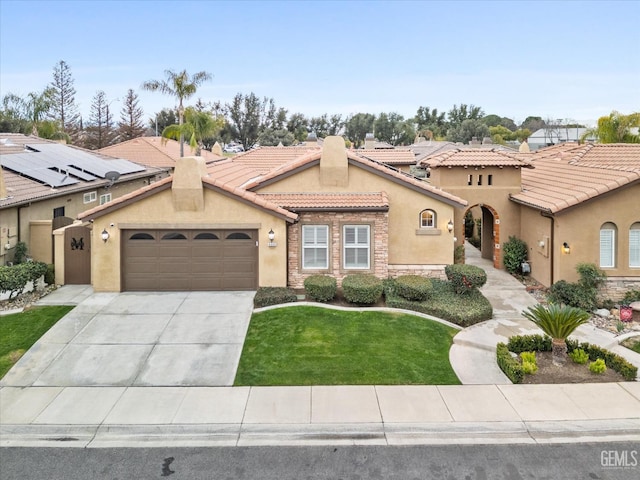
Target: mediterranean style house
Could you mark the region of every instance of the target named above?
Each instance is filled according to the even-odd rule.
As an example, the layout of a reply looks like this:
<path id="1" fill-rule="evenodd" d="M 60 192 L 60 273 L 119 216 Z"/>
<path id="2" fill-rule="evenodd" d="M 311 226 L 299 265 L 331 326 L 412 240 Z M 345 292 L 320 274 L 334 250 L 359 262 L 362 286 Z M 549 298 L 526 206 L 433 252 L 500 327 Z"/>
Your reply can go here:
<path id="1" fill-rule="evenodd" d="M 409 149 L 346 149 L 342 137 L 327 137 L 321 144 L 314 140 L 297 147 L 264 147 L 208 164 L 201 158 L 193 157 L 177 160 L 174 175 L 77 215 L 92 232 L 92 282 L 96 291 L 161 290 L 254 289 L 261 286 L 301 287 L 307 276 L 320 273 L 334 276 L 340 281 L 347 273 L 366 272 L 383 278 L 409 273 L 442 278 L 445 265 L 453 263 L 455 247 L 464 243 L 464 217 L 469 210 L 482 224 L 482 256 L 493 261 L 494 268 L 502 268 L 502 245 L 511 235 L 523 239 L 528 244 L 531 275 L 547 287 L 560 279 L 577 280 L 576 265 L 581 262 L 595 263 L 607 273 L 610 295 L 614 298 L 629 288 L 640 288 L 640 145 L 563 144 L 525 154 L 489 144 L 473 148 L 449 145 L 424 157 Z"/>
<path id="2" fill-rule="evenodd" d="M 136 190 L 168 175 L 165 169 L 146 167 L 126 160 L 104 156 L 94 152 L 53 142 L 36 137 L 10 133 L 0 133 L 0 264 L 7 264 L 13 260 L 17 242 L 27 243 L 29 255 L 34 259 L 48 263 L 54 263 L 53 231 L 60 227 L 73 223 L 79 213 L 95 205 L 105 204 L 118 197 Z M 82 250 L 89 252 L 89 245 L 82 241 Z"/>

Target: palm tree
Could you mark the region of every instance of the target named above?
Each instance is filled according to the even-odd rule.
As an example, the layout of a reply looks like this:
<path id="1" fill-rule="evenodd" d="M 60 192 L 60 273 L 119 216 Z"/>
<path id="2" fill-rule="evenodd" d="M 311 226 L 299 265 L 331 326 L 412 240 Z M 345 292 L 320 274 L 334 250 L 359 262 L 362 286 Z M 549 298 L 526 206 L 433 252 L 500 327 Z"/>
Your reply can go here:
<path id="1" fill-rule="evenodd" d="M 182 127 L 184 116 L 184 108 L 183 101 L 189 98 L 195 94 L 198 87 L 204 82 L 212 78 L 210 73 L 203 71 L 198 72 L 191 76 L 184 70 L 177 73 L 171 70 L 165 70 L 166 80 L 153 80 L 147 81 L 142 84 L 142 88 L 149 91 L 159 91 L 162 93 L 170 95 L 178 99 L 179 126 Z M 180 156 L 184 157 L 184 136 L 182 131 L 180 134 Z"/>
<path id="2" fill-rule="evenodd" d="M 195 151 L 198 157 L 204 147 L 203 139 L 209 137 L 213 136 L 224 126 L 224 119 L 215 119 L 207 112 L 198 111 L 192 107 L 186 107 L 184 114 L 184 123 L 181 125 L 169 125 L 162 131 L 163 143 L 168 139 L 178 140 L 182 134 L 183 139 L 188 137 L 191 149 Z"/>
<path id="3" fill-rule="evenodd" d="M 623 115 L 614 110 L 609 116 L 604 116 L 599 118 L 596 128 L 587 130 L 582 136 L 580 140 L 584 141 L 588 136 L 595 136 L 600 143 L 640 143 L 640 135 L 637 133 L 632 133 L 631 129 L 635 127 L 640 127 L 640 112 L 636 112 L 629 115 Z"/>
<path id="4" fill-rule="evenodd" d="M 590 314 L 581 309 L 564 305 L 560 306 L 551 303 L 548 307 L 539 304 L 523 312 L 522 315 L 533 322 L 546 334 L 552 338 L 552 356 L 554 365 L 561 365 L 565 363 L 567 358 L 567 352 L 566 339 L 577 327 L 587 322 L 590 318 Z"/>

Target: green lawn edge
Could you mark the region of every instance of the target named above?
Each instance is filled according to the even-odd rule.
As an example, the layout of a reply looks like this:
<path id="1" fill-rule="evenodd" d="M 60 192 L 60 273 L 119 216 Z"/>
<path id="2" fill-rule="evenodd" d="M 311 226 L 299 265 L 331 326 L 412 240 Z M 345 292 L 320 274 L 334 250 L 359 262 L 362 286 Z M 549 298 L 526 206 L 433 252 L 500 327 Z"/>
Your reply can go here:
<path id="1" fill-rule="evenodd" d="M 22 312 L 0 316 L 0 379 L 4 376 L 27 350 L 50 329 L 53 325 L 75 307 L 72 306 L 43 306 L 30 308 Z"/>
<path id="2" fill-rule="evenodd" d="M 372 311 L 350 311 L 327 309 L 320 306 L 288 306 L 255 313 L 251 317 L 234 384 L 236 386 L 365 385 L 446 385 L 461 384 L 449 362 L 449 349 L 458 330 L 433 320 L 407 313 Z"/>

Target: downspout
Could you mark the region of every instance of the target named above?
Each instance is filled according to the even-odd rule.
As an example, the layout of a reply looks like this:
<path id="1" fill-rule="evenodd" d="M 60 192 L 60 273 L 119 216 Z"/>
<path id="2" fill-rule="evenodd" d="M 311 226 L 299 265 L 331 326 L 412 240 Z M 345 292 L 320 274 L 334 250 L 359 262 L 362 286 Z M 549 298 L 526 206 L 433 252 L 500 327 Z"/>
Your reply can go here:
<path id="1" fill-rule="evenodd" d="M 554 281 L 555 257 L 555 219 L 553 215 L 544 211 L 541 211 L 541 216 L 551 219 L 550 248 L 550 261 L 551 265 L 550 272 L 550 284 L 549 286 L 553 285 Z"/>

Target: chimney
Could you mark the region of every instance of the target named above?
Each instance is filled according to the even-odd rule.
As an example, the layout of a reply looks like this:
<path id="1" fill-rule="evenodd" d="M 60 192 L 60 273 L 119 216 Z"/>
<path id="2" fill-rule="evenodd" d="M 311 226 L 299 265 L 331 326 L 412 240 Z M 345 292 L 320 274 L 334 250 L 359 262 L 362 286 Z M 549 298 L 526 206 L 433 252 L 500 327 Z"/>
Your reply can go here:
<path id="1" fill-rule="evenodd" d="M 474 136 L 469 143 L 470 146 L 475 147 L 479 147 L 481 146 L 481 142 Z"/>
<path id="2" fill-rule="evenodd" d="M 204 196 L 202 182 L 202 178 L 207 176 L 207 172 L 204 158 L 200 157 L 184 157 L 177 160 L 173 175 L 172 188 L 173 203 L 175 211 L 188 211 L 195 212 L 204 210 Z"/>
<path id="3" fill-rule="evenodd" d="M 8 197 L 8 195 L 4 179 L 4 175 L 3 170 L 0 166 L 0 199 L 4 199 Z"/>
<path id="4" fill-rule="evenodd" d="M 374 149 L 376 140 L 373 133 L 367 133 L 365 137 L 364 146 L 365 149 Z"/>
<path id="5" fill-rule="evenodd" d="M 340 136 L 329 136 L 324 139 L 320 164 L 320 182 L 322 186 L 333 186 L 348 187 L 348 162 L 344 138 Z"/>
<path id="6" fill-rule="evenodd" d="M 492 145 L 493 143 L 491 137 L 483 137 L 482 144 L 483 145 Z"/>
<path id="7" fill-rule="evenodd" d="M 219 156 L 223 156 L 223 153 L 221 145 L 216 141 L 213 146 L 211 150 L 212 153 Z"/>

